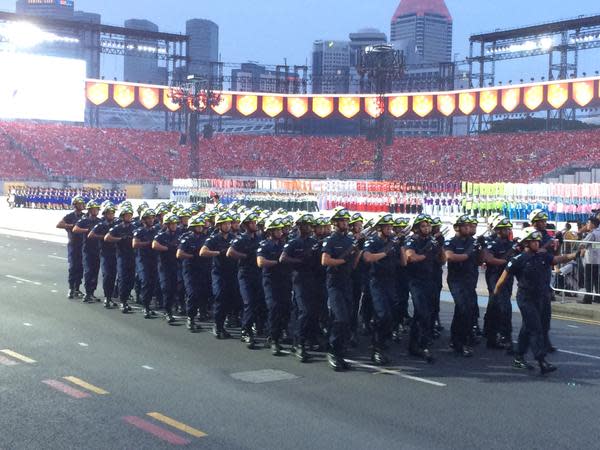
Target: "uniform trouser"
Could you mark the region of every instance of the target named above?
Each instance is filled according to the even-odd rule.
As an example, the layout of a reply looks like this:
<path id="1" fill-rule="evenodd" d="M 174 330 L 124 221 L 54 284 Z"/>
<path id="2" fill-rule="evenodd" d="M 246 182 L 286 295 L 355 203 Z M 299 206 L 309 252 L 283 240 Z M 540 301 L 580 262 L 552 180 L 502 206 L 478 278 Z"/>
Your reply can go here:
<path id="1" fill-rule="evenodd" d="M 433 308 L 433 302 L 432 285 L 430 280 L 418 280 L 414 279 L 409 281 L 409 287 L 410 293 L 413 303 L 414 313 L 409 338 L 409 343 L 410 347 L 428 348 L 432 340 L 431 312 Z"/>
<path id="2" fill-rule="evenodd" d="M 486 276 L 487 285 L 488 285 L 489 298 L 488 303 L 484 317 L 484 329 L 487 340 L 491 342 L 495 341 L 498 334 L 503 338 L 510 340 L 512 333 L 512 307 L 511 300 L 513 285 L 513 278 L 511 277 L 506 281 L 498 295 L 494 295 L 495 286 L 499 278 L 500 274 L 496 274 Z"/>
<path id="3" fill-rule="evenodd" d="M 84 285 L 86 294 L 93 294 L 97 287 L 98 283 L 98 278 L 100 266 L 100 257 L 99 253 L 95 252 L 84 252 L 83 258 L 84 270 Z"/>
<path id="4" fill-rule="evenodd" d="M 432 319 L 432 325 L 439 319 L 440 307 L 440 300 L 441 292 L 443 285 L 443 272 L 441 268 L 434 272 L 433 302 Z"/>
<path id="5" fill-rule="evenodd" d="M 395 289 L 395 282 L 394 278 L 380 278 L 372 277 L 370 281 L 370 288 L 371 292 L 374 316 L 373 344 L 375 349 L 382 350 L 386 340 L 391 334 L 393 323 L 393 317 L 394 303 L 396 302 Z"/>
<path id="6" fill-rule="evenodd" d="M 405 268 L 400 268 L 397 274 L 396 281 L 397 285 L 396 290 L 397 290 L 398 304 L 398 316 L 397 320 L 399 324 L 409 317 L 408 309 L 409 301 L 409 290 L 408 276 Z"/>
<path id="7" fill-rule="evenodd" d="M 114 295 L 115 287 L 115 283 L 117 275 L 117 269 L 116 256 L 113 254 L 106 255 L 102 254 L 101 257 L 102 275 L 102 279 L 103 291 L 105 298 L 112 299 Z"/>
<path id="8" fill-rule="evenodd" d="M 125 258 L 117 256 L 117 269 L 119 292 L 119 298 L 122 303 L 127 303 L 135 282 L 135 262 L 134 258 L 125 257 Z"/>
<path id="9" fill-rule="evenodd" d="M 551 326 L 551 316 L 552 312 L 551 299 L 553 294 L 552 289 L 548 286 L 548 290 L 542 298 L 541 309 L 541 317 L 542 327 L 544 338 L 544 347 L 546 351 L 552 346 L 549 335 L 550 330 Z"/>
<path id="10" fill-rule="evenodd" d="M 315 292 L 317 300 L 319 311 L 319 320 L 320 328 L 329 330 L 330 324 L 330 315 L 328 305 L 328 291 L 326 277 L 323 273 L 319 271 L 315 274 L 316 282 L 316 287 Z"/>
<path id="11" fill-rule="evenodd" d="M 455 349 L 460 350 L 465 345 L 469 345 L 474 312 L 472 302 L 471 284 L 466 280 L 448 280 L 448 285 L 454 301 L 455 305 L 453 318 L 451 326 L 451 338 Z"/>
<path id="12" fill-rule="evenodd" d="M 70 289 L 78 289 L 81 284 L 83 277 L 83 253 L 81 244 L 74 244 L 69 242 L 67 247 L 68 253 L 68 281 Z"/>
<path id="13" fill-rule="evenodd" d="M 359 312 L 361 320 L 364 325 L 370 325 L 373 318 L 373 310 L 372 297 L 370 288 L 368 280 L 362 282 L 362 293 L 360 299 L 360 303 Z"/>
<path id="14" fill-rule="evenodd" d="M 187 298 L 186 303 L 186 312 L 189 319 L 194 319 L 200 310 L 205 310 L 207 306 L 209 291 L 208 277 L 205 271 L 195 268 L 188 268 L 184 267 L 182 271 L 184 285 Z"/>
<path id="15" fill-rule="evenodd" d="M 297 342 L 301 345 L 316 338 L 318 327 L 319 306 L 316 294 L 316 281 L 313 273 L 307 272 L 295 272 L 293 276 L 293 288 L 294 298 L 297 308 Z"/>
<path id="16" fill-rule="evenodd" d="M 273 341 L 280 341 L 283 331 L 286 327 L 290 312 L 291 304 L 291 284 L 286 280 L 280 280 L 273 278 L 263 276 L 263 285 L 268 311 L 268 318 L 269 322 L 270 336 Z"/>
<path id="17" fill-rule="evenodd" d="M 358 326 L 358 322 L 360 305 L 361 297 L 362 297 L 363 275 L 361 272 L 355 270 L 352 274 L 351 278 L 352 282 L 352 297 L 351 320 L 350 327 L 351 333 L 356 333 Z"/>
<path id="18" fill-rule="evenodd" d="M 543 307 L 540 298 L 526 296 L 521 294 L 517 294 L 517 301 L 522 317 L 522 323 L 518 338 L 518 354 L 524 356 L 530 347 L 534 356 L 538 360 L 544 358 L 546 354 L 544 331 L 542 321 Z"/>
<path id="19" fill-rule="evenodd" d="M 217 330 L 223 330 L 225 319 L 227 315 L 231 310 L 233 299 L 234 301 L 235 290 L 234 286 L 237 280 L 236 280 L 235 275 L 224 277 L 213 272 L 212 275 L 212 289 L 214 304 L 214 320 Z"/>
<path id="20" fill-rule="evenodd" d="M 160 287 L 165 305 L 165 310 L 167 314 L 171 314 L 177 295 L 177 267 L 166 266 L 159 264 L 159 279 Z"/>
<path id="21" fill-rule="evenodd" d="M 352 285 L 349 278 L 335 278 L 327 276 L 328 307 L 330 313 L 331 325 L 329 340 L 330 346 L 332 353 L 338 356 L 343 356 L 344 350 L 350 334 L 350 327 L 352 300 Z"/>
<path id="22" fill-rule="evenodd" d="M 137 265 L 139 269 L 137 275 L 140 285 L 140 295 L 142 303 L 145 309 L 149 309 L 156 288 L 158 276 L 156 261 L 148 261 Z"/>
<path id="23" fill-rule="evenodd" d="M 250 332 L 253 325 L 258 322 L 260 313 L 262 292 L 261 283 L 261 272 L 257 270 L 252 272 L 238 272 L 239 291 L 243 302 L 242 327 L 242 331 Z"/>

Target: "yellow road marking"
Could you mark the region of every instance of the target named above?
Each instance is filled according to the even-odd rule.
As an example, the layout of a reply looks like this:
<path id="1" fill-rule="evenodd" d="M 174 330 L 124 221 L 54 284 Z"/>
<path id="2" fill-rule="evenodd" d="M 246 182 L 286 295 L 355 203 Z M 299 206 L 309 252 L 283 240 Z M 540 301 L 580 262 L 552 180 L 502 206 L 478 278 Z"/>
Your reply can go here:
<path id="1" fill-rule="evenodd" d="M 203 432 L 173 419 L 163 415 L 157 412 L 146 413 L 147 415 L 155 419 L 186 433 L 198 438 L 206 436 L 206 433 Z"/>
<path id="2" fill-rule="evenodd" d="M 100 395 L 105 395 L 109 394 L 109 392 L 103 389 L 86 382 L 76 377 L 72 376 L 65 376 L 67 377 L 62 377 L 66 380 L 71 381 L 70 382 L 90 391 Z"/>
<path id="3" fill-rule="evenodd" d="M 565 316 L 553 314 L 552 318 L 565 321 L 570 321 L 587 324 L 594 325 L 600 325 L 600 321 L 594 321 L 596 320 L 578 318 L 569 316 Z"/>
<path id="4" fill-rule="evenodd" d="M 13 357 L 14 358 L 18 359 L 26 363 L 30 363 L 31 364 L 36 362 L 36 361 L 30 358 L 13 351 L 8 349 L 2 349 L 4 350 L 0 350 L 0 352 Z"/>

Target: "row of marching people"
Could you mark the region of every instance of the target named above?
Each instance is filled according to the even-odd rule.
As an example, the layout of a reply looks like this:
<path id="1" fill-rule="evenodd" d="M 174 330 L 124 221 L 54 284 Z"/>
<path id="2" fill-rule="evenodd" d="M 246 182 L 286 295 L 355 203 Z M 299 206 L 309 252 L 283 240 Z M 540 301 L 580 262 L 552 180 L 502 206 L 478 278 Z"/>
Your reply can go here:
<path id="1" fill-rule="evenodd" d="M 434 361 L 433 344 L 443 328 L 438 315 L 444 265 L 448 263 L 447 280 L 455 306 L 450 332 L 450 345 L 459 356 L 470 357 L 479 338 L 477 294 L 479 267 L 485 263 L 490 298 L 484 320 L 484 333 L 488 347 L 512 350 L 512 279 L 518 279 L 517 302 L 524 318 L 513 365 L 518 368 L 531 368 L 524 356 L 530 347 L 543 373 L 555 370 L 544 358 L 553 349 L 548 336 L 550 324 L 550 266 L 576 258 L 576 254 L 555 256 L 556 246 L 545 230 L 547 215 L 535 210 L 530 219 L 533 226 L 517 244 L 512 238 L 510 219 L 497 217 L 486 234 L 476 238 L 477 220 L 463 214 L 453 224 L 455 235 L 446 237 L 440 220 L 421 213 L 411 220 L 383 213 L 367 222 L 360 213 L 352 214 L 343 207 L 335 208 L 328 218 L 300 212 L 294 216 L 283 210 L 271 212 L 235 204 L 205 212 L 202 204 L 180 209 L 174 204 L 161 204 L 153 209 L 142 203 L 136 218 L 130 203 L 122 204 L 115 219 L 115 206 L 74 198 L 74 210 L 57 225 L 69 232 L 69 298 L 77 297 L 82 277 L 85 281 L 85 301 L 93 301 L 101 264 L 106 308 L 118 297 L 123 313 L 131 312 L 130 296 L 137 284 L 146 319 L 156 316 L 156 306 L 164 308 L 167 323 L 175 323 L 174 308 L 185 298 L 188 329 L 199 332 L 202 313 L 212 308 L 213 332 L 218 339 L 231 338 L 228 328 L 240 324 L 242 341 L 250 348 L 256 347 L 263 336 L 274 355 L 280 355 L 288 338 L 301 362 L 309 361 L 312 351 L 327 351 L 329 364 L 336 372 L 349 367 L 345 357 L 349 348 L 356 346 L 360 335 L 371 335 L 371 359 L 375 364 L 388 365 L 390 340 L 398 340 L 403 333 L 408 333 L 408 352 L 429 362 Z M 412 301 L 413 316 L 409 316 L 409 297 Z"/>

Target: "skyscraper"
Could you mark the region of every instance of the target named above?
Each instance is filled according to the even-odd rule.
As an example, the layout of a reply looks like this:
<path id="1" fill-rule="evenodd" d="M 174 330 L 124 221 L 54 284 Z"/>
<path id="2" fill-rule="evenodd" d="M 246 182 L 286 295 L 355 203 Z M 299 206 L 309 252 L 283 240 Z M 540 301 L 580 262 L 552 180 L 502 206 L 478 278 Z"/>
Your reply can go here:
<path id="1" fill-rule="evenodd" d="M 209 78 L 210 75 L 215 76 L 216 72 L 215 66 L 210 64 L 217 62 L 219 58 L 219 28 L 217 24 L 207 19 L 191 19 L 186 22 L 186 33 L 189 37 L 188 51 L 189 61 L 188 73 L 203 76 Z"/>
<path id="2" fill-rule="evenodd" d="M 351 53 L 350 42 L 346 41 L 318 40 L 313 43 L 312 65 L 313 93 L 345 93 L 349 92 L 350 62 Z"/>
<path id="3" fill-rule="evenodd" d="M 74 10 L 74 0 L 17 0 L 16 5 L 16 13 L 21 14 L 33 15 L 40 16 L 63 19 L 72 19 Z"/>
<path id="4" fill-rule="evenodd" d="M 146 55 L 142 56 L 135 56 L 126 54 L 124 58 L 124 78 L 126 81 L 147 83 L 154 84 L 167 84 L 166 73 L 166 67 L 162 71 L 158 64 L 158 57 L 151 52 Z M 155 32 L 159 32 L 159 27 L 154 23 L 144 19 L 129 19 L 124 22 L 124 26 L 131 29 Z M 145 46 L 156 48 L 158 44 L 156 40 L 142 39 L 128 39 L 126 45 Z"/>
<path id="5" fill-rule="evenodd" d="M 452 18 L 444 0 L 401 0 L 391 20 L 391 42 L 398 48 L 404 50 L 406 59 L 409 64 L 434 64 L 452 61 Z"/>

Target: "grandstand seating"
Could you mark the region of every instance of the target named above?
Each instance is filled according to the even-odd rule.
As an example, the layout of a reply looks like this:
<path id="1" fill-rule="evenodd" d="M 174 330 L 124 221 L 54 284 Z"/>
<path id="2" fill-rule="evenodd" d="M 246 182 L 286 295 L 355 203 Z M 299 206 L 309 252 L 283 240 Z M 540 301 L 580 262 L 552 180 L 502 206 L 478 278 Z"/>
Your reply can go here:
<path id="1" fill-rule="evenodd" d="M 189 147 L 178 145 L 179 135 L 174 132 L 155 132 L 120 129 L 98 129 L 60 125 L 36 124 L 24 122 L 0 122 L 0 178 L 50 179 L 54 177 L 92 181 L 161 182 L 188 177 Z M 434 180 L 452 182 L 467 180 L 478 182 L 526 182 L 534 180 L 553 170 L 576 162 L 589 167 L 600 162 L 600 131 L 588 131 L 483 135 L 475 137 L 396 138 L 392 146 L 384 146 L 384 171 L 388 177 L 405 181 L 422 182 Z M 372 173 L 375 144 L 359 137 L 252 136 L 247 135 L 216 135 L 212 140 L 200 140 L 201 177 L 215 177 L 233 175 L 310 177 L 320 174 L 332 177 L 364 177 Z"/>

